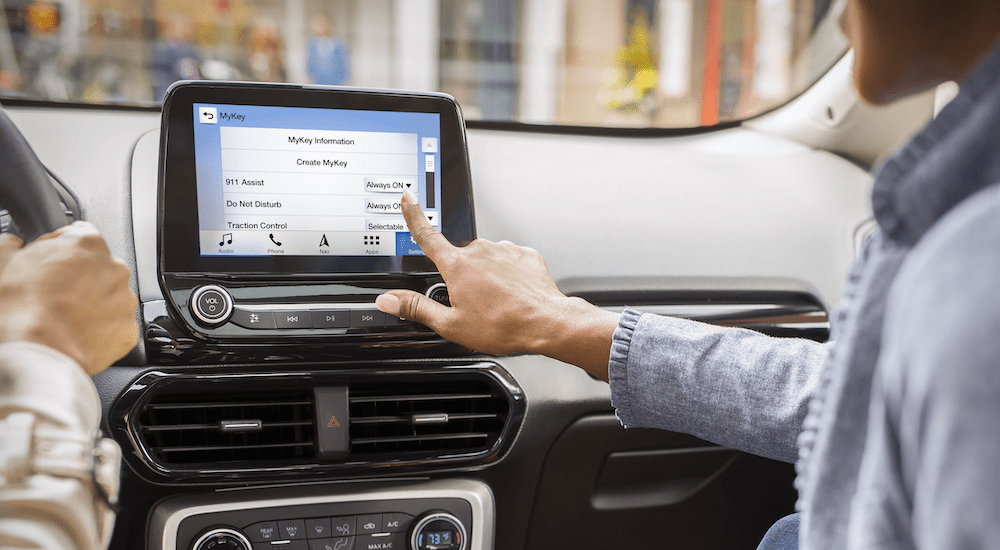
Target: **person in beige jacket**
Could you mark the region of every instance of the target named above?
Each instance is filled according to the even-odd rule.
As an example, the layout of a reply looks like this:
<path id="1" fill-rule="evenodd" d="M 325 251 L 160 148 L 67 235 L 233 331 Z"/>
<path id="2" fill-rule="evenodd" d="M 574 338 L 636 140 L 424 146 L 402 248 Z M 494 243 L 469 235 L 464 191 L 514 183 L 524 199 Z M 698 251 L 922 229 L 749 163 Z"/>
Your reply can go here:
<path id="1" fill-rule="evenodd" d="M 111 535 L 118 489 L 121 451 L 113 441 L 100 437 L 101 409 L 98 394 L 90 378 L 132 349 L 139 335 L 135 315 L 137 300 L 129 285 L 129 271 L 123 262 L 113 257 L 101 235 L 88 223 L 78 222 L 44 236 L 26 246 L 13 235 L 0 235 L 0 549 L 106 549 Z"/>

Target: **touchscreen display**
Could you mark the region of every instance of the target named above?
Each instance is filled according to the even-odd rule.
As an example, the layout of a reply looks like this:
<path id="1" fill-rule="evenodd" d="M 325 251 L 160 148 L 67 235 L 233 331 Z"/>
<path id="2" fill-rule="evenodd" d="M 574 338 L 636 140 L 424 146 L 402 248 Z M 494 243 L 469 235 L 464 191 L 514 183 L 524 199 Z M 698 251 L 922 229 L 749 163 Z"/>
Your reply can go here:
<path id="1" fill-rule="evenodd" d="M 411 238 L 400 210 L 401 191 L 408 188 L 416 194 L 431 225 L 441 227 L 440 145 L 441 123 L 439 113 L 237 105 L 193 103 L 196 186 L 200 256 L 294 256 L 417 256 L 423 253 Z"/>

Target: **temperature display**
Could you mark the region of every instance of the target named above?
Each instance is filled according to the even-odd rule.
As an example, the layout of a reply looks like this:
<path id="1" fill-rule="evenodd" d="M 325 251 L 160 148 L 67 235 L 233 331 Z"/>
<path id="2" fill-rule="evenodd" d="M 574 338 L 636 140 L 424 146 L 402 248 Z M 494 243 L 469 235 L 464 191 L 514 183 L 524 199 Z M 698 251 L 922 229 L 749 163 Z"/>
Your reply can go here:
<path id="1" fill-rule="evenodd" d="M 419 534 L 417 539 L 418 550 L 442 550 L 456 548 L 459 546 L 457 540 L 457 534 L 453 531 L 437 531 L 435 532 L 427 532 Z"/>

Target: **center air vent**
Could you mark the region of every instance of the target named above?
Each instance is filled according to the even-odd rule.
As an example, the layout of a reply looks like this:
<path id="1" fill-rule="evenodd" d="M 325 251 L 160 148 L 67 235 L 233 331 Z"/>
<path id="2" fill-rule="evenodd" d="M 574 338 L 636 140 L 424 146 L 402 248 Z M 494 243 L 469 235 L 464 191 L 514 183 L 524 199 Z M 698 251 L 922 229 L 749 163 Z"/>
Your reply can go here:
<path id="1" fill-rule="evenodd" d="M 164 392 L 156 394 L 143 408 L 139 416 L 138 431 L 152 457 L 164 465 L 184 465 L 237 463 L 300 462 L 315 458 L 315 422 L 311 392 L 302 390 L 264 392 L 242 391 L 235 389 L 208 394 Z"/>
<path id="2" fill-rule="evenodd" d="M 140 378 L 122 397 L 113 409 L 111 424 L 120 443 L 135 442 L 142 452 L 125 454 L 128 460 L 141 460 L 141 469 L 169 478 L 197 483 L 220 479 L 273 478 L 275 473 L 284 472 L 286 477 L 362 470 L 393 465 L 392 472 L 425 468 L 434 464 L 484 463 L 500 458 L 523 414 L 523 398 L 520 391 L 496 365 L 476 364 L 467 367 L 379 374 L 371 371 L 231 375 L 150 373 Z M 329 427 L 317 425 L 316 388 L 347 388 L 348 410 L 346 426 L 349 452 L 328 457 L 320 452 L 319 431 Z"/>

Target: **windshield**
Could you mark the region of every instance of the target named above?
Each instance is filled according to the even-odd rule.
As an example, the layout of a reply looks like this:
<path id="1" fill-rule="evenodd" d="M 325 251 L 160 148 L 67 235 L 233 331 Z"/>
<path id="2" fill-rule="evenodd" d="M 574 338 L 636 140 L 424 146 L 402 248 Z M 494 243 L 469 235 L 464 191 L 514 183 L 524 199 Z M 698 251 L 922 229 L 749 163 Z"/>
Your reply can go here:
<path id="1" fill-rule="evenodd" d="M 250 80 L 442 91 L 457 97 L 467 119 L 613 127 L 694 127 L 747 118 L 786 102 L 812 84 L 845 52 L 847 45 L 835 22 L 839 9 L 835 0 L 117 0 L 0 1 L 0 96 L 40 100 L 156 105 L 171 82 L 182 79 Z"/>

